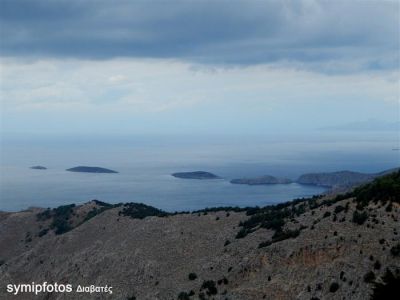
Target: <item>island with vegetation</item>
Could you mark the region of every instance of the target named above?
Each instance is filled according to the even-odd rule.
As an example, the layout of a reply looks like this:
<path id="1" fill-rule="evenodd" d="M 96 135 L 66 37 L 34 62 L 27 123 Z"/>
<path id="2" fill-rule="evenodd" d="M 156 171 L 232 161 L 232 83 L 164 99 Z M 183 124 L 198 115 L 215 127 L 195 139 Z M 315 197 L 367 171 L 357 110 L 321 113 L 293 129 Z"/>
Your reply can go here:
<path id="1" fill-rule="evenodd" d="M 220 177 L 212 173 L 203 171 L 194 171 L 192 172 L 179 172 L 171 174 L 174 177 L 184 179 L 219 179 Z"/>
<path id="2" fill-rule="evenodd" d="M 38 166 L 34 166 L 30 167 L 30 169 L 39 170 L 47 170 L 47 168 L 43 166 L 37 165 Z"/>
<path id="3" fill-rule="evenodd" d="M 119 173 L 116 171 L 104 168 L 98 167 L 81 166 L 77 166 L 77 167 L 70 168 L 65 171 L 73 172 L 77 172 L 94 173 Z"/>
<path id="4" fill-rule="evenodd" d="M 234 179 L 230 181 L 233 184 L 238 184 L 255 185 L 259 185 L 280 184 L 288 184 L 293 182 L 290 179 L 286 178 L 279 178 L 269 175 L 265 175 L 263 176 L 251 178 L 246 178 Z"/>

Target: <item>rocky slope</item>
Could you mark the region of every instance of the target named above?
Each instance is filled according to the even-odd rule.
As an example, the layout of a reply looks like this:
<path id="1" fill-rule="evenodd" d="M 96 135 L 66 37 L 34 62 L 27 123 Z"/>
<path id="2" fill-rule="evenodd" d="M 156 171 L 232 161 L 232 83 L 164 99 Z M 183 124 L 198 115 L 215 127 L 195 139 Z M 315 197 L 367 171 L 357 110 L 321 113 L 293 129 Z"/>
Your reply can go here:
<path id="1" fill-rule="evenodd" d="M 55 209 L 31 209 L 19 213 L 0 213 L 0 299 L 308 299 L 369 299 L 375 293 L 375 299 L 391 299 L 377 297 L 391 288 L 398 293 L 400 266 L 400 173 L 383 178 L 350 193 L 333 198 L 315 197 L 262 208 L 216 208 L 192 213 L 170 214 L 148 206 L 134 203 L 111 205 L 96 200 L 80 206 L 65 206 Z M 36 297 L 31 294 L 21 294 L 16 298 L 6 292 L 5 285 L 45 281 L 86 285 L 107 285 L 113 287 L 113 294 L 63 294 L 58 293 L 40 294 Z"/>

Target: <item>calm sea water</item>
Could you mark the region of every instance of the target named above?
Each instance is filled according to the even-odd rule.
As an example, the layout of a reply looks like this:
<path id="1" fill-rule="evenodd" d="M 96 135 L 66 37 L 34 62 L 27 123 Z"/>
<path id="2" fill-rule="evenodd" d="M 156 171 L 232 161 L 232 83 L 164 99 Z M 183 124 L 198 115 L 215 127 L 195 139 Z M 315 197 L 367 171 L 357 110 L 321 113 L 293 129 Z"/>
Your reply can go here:
<path id="1" fill-rule="evenodd" d="M 265 136 L 261 137 L 124 137 L 102 138 L 98 137 L 60 138 L 3 139 L 1 146 L 0 199 L 0 209 L 9 211 L 24 209 L 31 206 L 52 207 L 70 203 L 81 203 L 96 199 L 112 203 L 123 202 L 142 202 L 169 211 L 192 210 L 215 206 L 243 206 L 266 205 L 325 192 L 323 188 L 296 184 L 259 186 L 233 185 L 229 183 L 230 179 L 248 176 L 273 175 L 295 179 L 303 173 L 328 171 L 349 170 L 364 172 L 375 172 L 398 166 L 400 161 L 399 152 L 391 149 L 398 147 L 398 140 L 391 136 L 346 136 L 342 136 L 288 137 Z M 202 170 L 212 172 L 224 178 L 217 180 L 192 180 L 178 179 L 171 176 L 172 172 Z M 118 174 L 71 173 L 64 170 L 78 165 L 97 166 L 118 170 Z M 45 171 L 28 169 L 34 165 L 42 165 L 48 167 Z"/>

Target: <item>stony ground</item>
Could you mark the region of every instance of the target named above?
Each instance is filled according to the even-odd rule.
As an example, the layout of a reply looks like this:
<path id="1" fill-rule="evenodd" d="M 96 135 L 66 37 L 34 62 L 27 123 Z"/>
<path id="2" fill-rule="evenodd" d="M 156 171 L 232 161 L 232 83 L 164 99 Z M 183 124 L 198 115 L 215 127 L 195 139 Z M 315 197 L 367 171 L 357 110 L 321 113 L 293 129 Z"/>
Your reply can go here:
<path id="1" fill-rule="evenodd" d="M 95 201 L 74 208 L 70 220 L 73 228 L 65 233 L 56 235 L 50 225 L 51 219 L 38 221 L 37 214 L 44 210 L 36 209 L 15 213 L 0 213 L 0 299 L 210 299 L 369 299 L 372 292 L 373 282 L 378 282 L 388 268 L 394 272 L 400 268 L 400 258 L 390 252 L 400 241 L 399 228 L 400 206 L 395 202 L 390 212 L 385 205 L 371 203 L 365 209 L 368 213 L 368 219 L 360 225 L 351 221 L 356 204 L 350 198 L 312 208 L 307 207 L 296 216 L 286 220 L 285 229 L 302 229 L 298 236 L 275 242 L 268 246 L 259 248 L 260 243 L 271 240 L 275 230 L 260 228 L 242 238 L 235 238 L 240 229 L 239 223 L 250 218 L 245 212 L 221 211 L 204 213 L 182 214 L 163 217 L 151 216 L 140 220 L 119 214 L 123 207 L 110 208 L 85 221 L 88 212 L 101 207 Z M 31 294 L 22 294 L 15 297 L 6 292 L 6 284 L 28 283 L 44 281 L 85 285 L 113 286 L 113 294 L 42 294 L 36 297 Z M 347 207 L 339 212 L 336 206 Z"/>

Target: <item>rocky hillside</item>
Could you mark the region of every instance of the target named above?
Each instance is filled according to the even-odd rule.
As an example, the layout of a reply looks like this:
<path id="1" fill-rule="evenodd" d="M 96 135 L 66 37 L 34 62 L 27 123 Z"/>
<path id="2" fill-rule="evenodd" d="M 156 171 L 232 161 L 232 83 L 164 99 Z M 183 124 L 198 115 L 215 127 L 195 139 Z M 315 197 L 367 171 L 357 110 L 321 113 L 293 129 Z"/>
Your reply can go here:
<path id="1" fill-rule="evenodd" d="M 54 209 L 32 209 L 19 213 L 0 213 L 0 299 L 243 299 L 389 299 L 400 292 L 400 173 L 395 173 L 378 179 L 347 194 L 334 197 L 314 197 L 261 208 L 218 208 L 189 213 L 171 214 L 146 205 L 132 203 L 112 205 L 94 200 L 81 206 L 64 206 Z M 113 294 L 48 293 L 35 296 L 25 293 L 15 297 L 6 292 L 6 285 L 44 281 L 82 285 L 113 286 Z"/>

